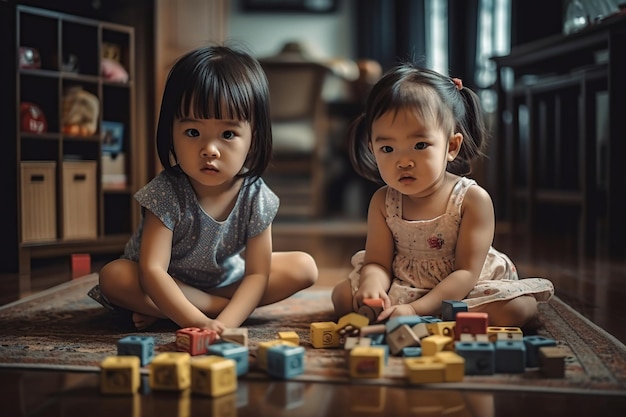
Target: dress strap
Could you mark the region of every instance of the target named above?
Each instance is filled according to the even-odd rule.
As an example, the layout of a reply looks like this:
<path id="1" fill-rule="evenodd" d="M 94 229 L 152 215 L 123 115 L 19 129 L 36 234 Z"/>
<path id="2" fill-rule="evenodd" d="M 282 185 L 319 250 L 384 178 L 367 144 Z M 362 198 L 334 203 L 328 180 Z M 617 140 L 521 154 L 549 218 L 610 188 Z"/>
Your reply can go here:
<path id="1" fill-rule="evenodd" d="M 398 191 L 391 187 L 387 187 L 385 202 L 385 206 L 388 217 L 397 217 L 402 218 L 402 194 Z"/>
<path id="2" fill-rule="evenodd" d="M 454 186 L 447 205 L 446 212 L 452 215 L 459 215 L 462 204 L 467 191 L 471 186 L 476 184 L 475 180 L 464 177 L 461 177 Z"/>

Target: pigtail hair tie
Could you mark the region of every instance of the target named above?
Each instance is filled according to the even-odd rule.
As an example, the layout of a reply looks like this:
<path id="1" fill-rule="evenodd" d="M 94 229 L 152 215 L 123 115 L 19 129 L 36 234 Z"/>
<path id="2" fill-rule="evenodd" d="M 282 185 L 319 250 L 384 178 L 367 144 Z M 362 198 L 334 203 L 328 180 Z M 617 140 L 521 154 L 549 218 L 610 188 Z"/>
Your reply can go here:
<path id="1" fill-rule="evenodd" d="M 460 91 L 463 87 L 462 80 L 458 78 L 452 78 L 452 81 L 455 85 L 457 89 L 458 90 Z"/>

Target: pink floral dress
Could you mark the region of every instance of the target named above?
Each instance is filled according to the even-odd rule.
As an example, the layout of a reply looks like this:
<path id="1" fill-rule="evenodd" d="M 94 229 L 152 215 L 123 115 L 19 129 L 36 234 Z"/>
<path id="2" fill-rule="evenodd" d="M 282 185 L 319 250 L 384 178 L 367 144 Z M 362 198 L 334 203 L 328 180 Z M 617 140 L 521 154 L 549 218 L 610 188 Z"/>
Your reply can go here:
<path id="1" fill-rule="evenodd" d="M 392 304 L 406 304 L 418 299 L 433 288 L 453 271 L 455 260 L 455 250 L 461 219 L 461 206 L 468 188 L 477 183 L 473 180 L 462 177 L 454 186 L 444 214 L 429 220 L 410 221 L 402 218 L 402 194 L 389 186 L 386 199 L 387 224 L 392 232 L 396 248 L 396 253 L 392 266 L 394 275 L 389 294 Z M 522 295 L 532 295 L 539 301 L 548 301 L 554 293 L 553 283 L 543 278 L 534 278 L 518 279 L 517 270 L 508 256 L 490 246 L 479 280 L 474 288 L 463 301 L 467 303 L 470 308 L 492 302 L 512 299 Z M 352 258 L 352 264 L 354 268 L 349 277 L 354 294 L 359 287 L 360 273 L 364 258 L 364 251 L 359 251 Z"/>

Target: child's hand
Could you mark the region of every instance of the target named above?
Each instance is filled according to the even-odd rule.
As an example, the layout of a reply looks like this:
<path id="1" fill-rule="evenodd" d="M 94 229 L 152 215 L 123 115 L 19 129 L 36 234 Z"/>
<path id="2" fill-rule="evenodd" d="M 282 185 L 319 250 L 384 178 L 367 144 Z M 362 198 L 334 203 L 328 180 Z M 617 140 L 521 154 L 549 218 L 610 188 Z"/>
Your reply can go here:
<path id="1" fill-rule="evenodd" d="M 402 316 L 416 315 L 414 308 L 409 304 L 403 304 L 399 305 L 395 305 L 388 308 L 382 311 L 376 320 L 379 322 L 395 317 Z"/>
<path id="2" fill-rule="evenodd" d="M 382 287 L 374 285 L 370 286 L 362 285 L 359 289 L 355 294 L 353 298 L 353 307 L 354 311 L 358 311 L 359 308 L 364 304 L 363 301 L 365 299 L 379 299 L 383 300 L 383 309 L 389 307 L 391 303 L 389 298 L 386 292 Z"/>
<path id="3" fill-rule="evenodd" d="M 219 335 L 221 335 L 223 331 L 224 331 L 226 327 L 219 321 L 214 319 L 208 319 L 208 322 L 202 326 L 201 327 L 201 328 L 214 331 Z"/>

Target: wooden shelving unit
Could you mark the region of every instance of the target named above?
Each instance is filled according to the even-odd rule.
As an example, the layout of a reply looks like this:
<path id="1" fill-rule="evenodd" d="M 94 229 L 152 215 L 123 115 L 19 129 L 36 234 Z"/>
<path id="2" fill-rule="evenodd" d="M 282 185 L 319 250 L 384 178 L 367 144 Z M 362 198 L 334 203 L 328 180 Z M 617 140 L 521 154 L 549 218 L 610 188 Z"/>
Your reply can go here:
<path id="1" fill-rule="evenodd" d="M 5 155 L 14 168 L 17 221 L 2 238 L 2 248 L 17 246 L 17 259 L 3 262 L 2 272 L 19 273 L 20 293 L 30 289 L 30 266 L 32 258 L 69 255 L 73 253 L 121 252 L 125 243 L 137 225 L 139 212 L 132 197 L 139 185 L 137 169 L 133 167 L 133 156 L 139 151 L 135 131 L 135 49 L 134 28 L 109 22 L 99 21 L 26 6 L 17 5 L 14 10 L 15 102 L 16 109 L 15 120 L 15 158 Z M 72 134 L 63 127 L 64 95 L 71 87 L 78 87 L 96 97 L 99 105 L 96 131 L 85 135 Z M 113 155 L 123 155 L 125 180 L 111 187 L 102 181 L 106 168 L 103 163 L 103 143 L 105 132 L 104 121 L 117 123 L 123 127 L 123 134 L 115 139 L 121 141 L 121 148 Z M 41 133 L 25 131 L 20 118 L 20 105 L 25 102 L 35 104 L 45 115 L 47 129 Z M 117 52 L 117 61 L 128 75 L 128 81 L 113 81 L 102 73 L 104 45 L 113 46 Z M 41 201 L 27 192 L 32 182 L 48 181 L 46 186 L 54 187 L 53 198 Z M 48 179 L 34 169 L 23 174 L 24 162 L 45 162 L 54 164 L 54 174 Z M 20 47 L 33 48 L 38 52 L 40 63 L 33 67 L 20 64 Z M 41 220 L 32 213 L 38 211 L 49 217 L 53 211 L 53 231 L 49 228 L 38 235 L 37 225 Z"/>

